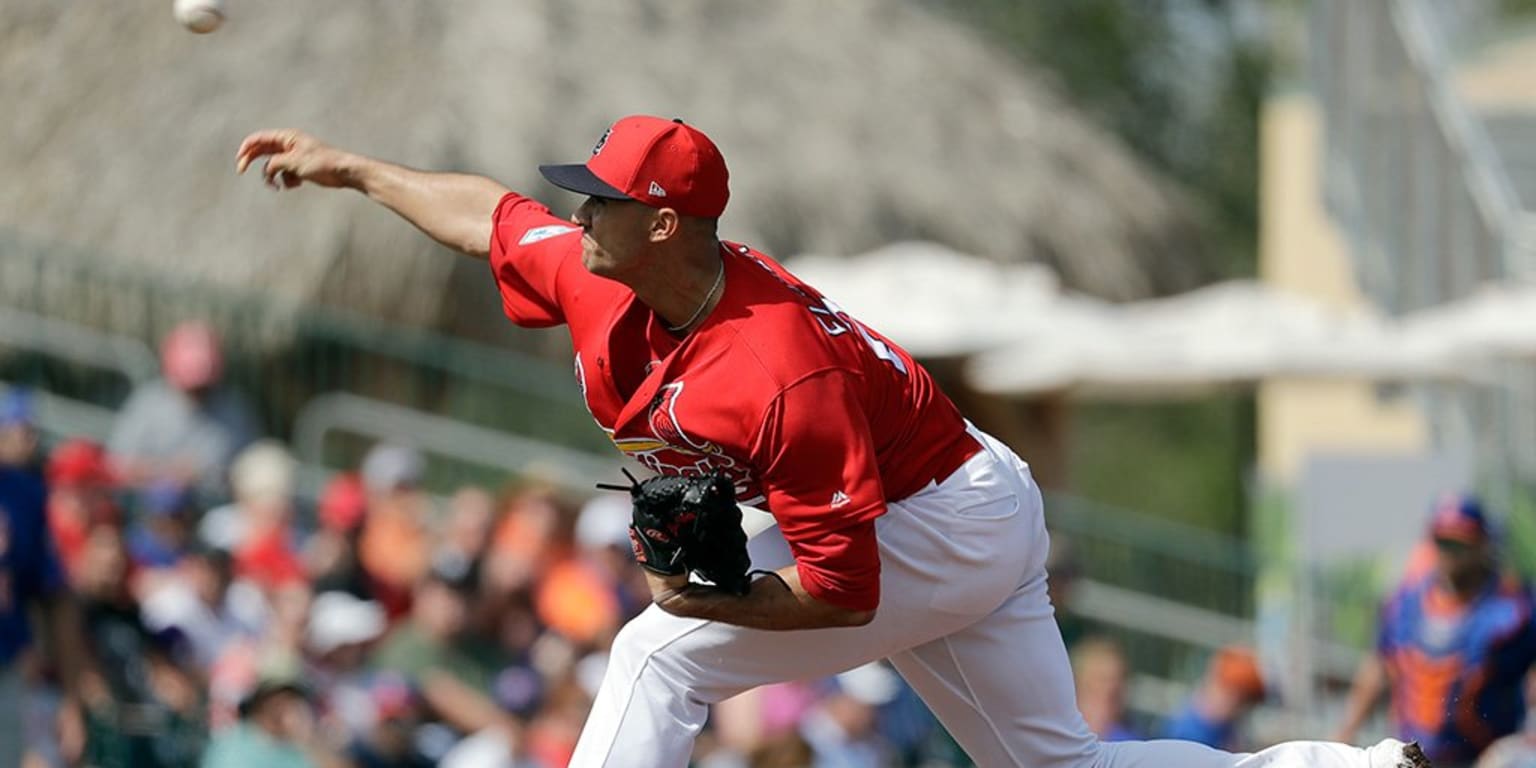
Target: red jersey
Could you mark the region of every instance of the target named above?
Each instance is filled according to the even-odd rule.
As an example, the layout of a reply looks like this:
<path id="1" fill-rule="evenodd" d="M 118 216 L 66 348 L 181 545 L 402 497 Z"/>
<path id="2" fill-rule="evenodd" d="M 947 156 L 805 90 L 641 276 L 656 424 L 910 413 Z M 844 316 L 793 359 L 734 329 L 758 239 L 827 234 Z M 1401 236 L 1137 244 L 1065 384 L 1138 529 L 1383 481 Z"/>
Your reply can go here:
<path id="1" fill-rule="evenodd" d="M 538 202 L 509 193 L 494 212 L 490 262 L 508 317 L 524 327 L 569 326 L 575 354 L 575 374 L 591 415 L 621 451 L 654 472 L 671 475 L 723 470 L 734 480 L 739 501 L 771 511 L 790 546 L 805 589 L 819 599 L 853 609 L 872 610 L 878 602 L 879 566 L 873 521 L 886 511 L 886 500 L 900 500 L 949 475 L 980 449 L 956 408 L 904 350 L 859 323 L 771 259 L 741 244 L 721 243 L 725 286 L 717 306 L 682 340 L 670 335 L 663 322 L 623 284 L 590 274 L 581 263 L 581 228 L 559 219 Z"/>

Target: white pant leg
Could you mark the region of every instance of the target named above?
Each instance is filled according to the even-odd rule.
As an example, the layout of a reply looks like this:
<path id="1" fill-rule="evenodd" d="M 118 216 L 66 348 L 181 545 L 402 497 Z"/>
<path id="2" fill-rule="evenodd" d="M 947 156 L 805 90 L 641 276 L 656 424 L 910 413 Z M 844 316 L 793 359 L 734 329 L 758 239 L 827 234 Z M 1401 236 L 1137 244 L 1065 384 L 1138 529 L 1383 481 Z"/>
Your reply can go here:
<path id="1" fill-rule="evenodd" d="M 1325 742 L 1290 742 L 1251 755 L 1227 753 L 1191 742 L 1171 741 L 1099 743 L 1077 710 L 1071 668 L 1046 592 L 1046 581 L 1043 570 L 993 614 L 961 630 L 892 656 L 892 662 L 978 766 L 1033 768 L 1374 768 L 1365 749 Z M 1378 768 L 1396 765 L 1383 761 Z"/>
<path id="2" fill-rule="evenodd" d="M 1206 766 L 1228 768 L 1400 768 L 1401 742 L 1387 740 L 1371 748 L 1359 748 L 1339 743 L 1315 741 L 1298 741 L 1283 743 L 1252 754 L 1229 754 L 1190 742 L 1165 740 L 1148 742 L 1118 742 L 1101 744 L 1098 762 L 1091 764 L 1098 768 L 1164 768 L 1168 766 Z"/>
<path id="3" fill-rule="evenodd" d="M 1010 468 L 982 453 L 949 479 L 891 507 L 876 523 L 881 559 L 881 603 L 873 621 L 864 627 L 782 632 L 771 632 L 672 616 L 653 606 L 625 626 L 614 641 L 607 672 L 572 759 L 573 767 L 661 766 L 685 766 L 709 705 L 761 684 L 831 675 L 926 642 L 966 626 L 1005 600 L 1028 567 L 1043 567 L 1044 549 L 1033 546 L 1034 528 L 1018 521 L 1039 516 L 1038 494 L 1032 507 L 1021 513 L 1019 482 Z M 757 558 L 776 549 L 754 541 L 753 553 Z M 753 565 L 765 568 L 781 564 L 760 560 Z M 1036 551 L 1033 564 L 1021 554 Z"/>
<path id="4" fill-rule="evenodd" d="M 979 767 L 1016 766 L 1023 768 L 1372 768 L 1367 751 L 1340 744 L 1294 741 L 1252 755 L 1227 753 L 1191 742 L 1169 741 L 1099 743 L 1078 712 L 1070 663 L 1049 601 L 1044 560 L 1048 545 L 1039 493 L 1022 462 L 990 440 L 989 448 L 1017 467 L 1025 524 L 1031 526 L 1030 547 L 1013 555 L 1031 565 L 1020 586 L 995 611 L 957 631 L 891 656 L 891 660 Z"/>
<path id="5" fill-rule="evenodd" d="M 607 670 L 571 761 L 572 768 L 638 766 L 657 768 L 680 768 L 687 763 L 696 736 L 707 716 L 709 705 L 765 683 L 829 676 L 884 657 L 931 635 L 913 613 L 883 604 L 874 621 L 862 627 L 779 632 L 756 630 L 703 620 L 678 618 L 652 606 L 623 627 L 613 643 Z"/>
<path id="6" fill-rule="evenodd" d="M 1045 590 L 1044 571 L 1023 587 L 992 615 L 957 632 L 891 656 L 891 662 L 978 766 L 1026 766 L 1030 768 L 1076 768 L 1092 766 L 1099 744 L 1077 709 L 1071 668 Z M 1192 768 L 1205 768 L 1198 763 L 1167 763 Z"/>
<path id="7" fill-rule="evenodd" d="M 860 628 L 785 632 L 758 631 L 695 619 L 678 619 L 653 606 L 624 627 L 614 642 L 605 676 L 571 761 L 572 768 L 644 766 L 658 768 L 681 768 L 687 764 L 695 739 L 708 714 L 709 705 L 756 686 L 772 682 L 831 675 L 881 657 L 863 637 Z"/>
<path id="8" fill-rule="evenodd" d="M 1100 745 L 1077 709 L 1072 671 L 1047 593 L 1044 563 L 1049 544 L 1041 512 L 1024 521 L 1033 529 L 1029 549 L 1014 555 L 1030 563 L 1030 574 L 996 610 L 960 630 L 892 656 L 891 661 L 978 766 L 1026 766 L 1030 768 L 1087 768 L 1094 765 Z M 1039 494 L 1021 466 L 1026 509 L 1042 510 Z M 1197 755 L 1184 755 L 1163 765 L 1199 768 L 1231 765 L 1188 759 Z"/>

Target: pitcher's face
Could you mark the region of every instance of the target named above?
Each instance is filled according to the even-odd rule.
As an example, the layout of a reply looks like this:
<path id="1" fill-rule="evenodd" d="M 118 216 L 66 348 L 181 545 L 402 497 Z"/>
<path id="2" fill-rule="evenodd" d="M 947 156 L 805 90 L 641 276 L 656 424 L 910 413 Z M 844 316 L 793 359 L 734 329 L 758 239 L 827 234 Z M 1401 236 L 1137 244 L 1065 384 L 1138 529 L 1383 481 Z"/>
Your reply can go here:
<path id="1" fill-rule="evenodd" d="M 617 279 L 639 268 L 649 241 L 650 221 L 656 210 L 638 202 L 589 197 L 572 216 L 572 222 L 582 227 L 583 264 L 592 274 Z"/>

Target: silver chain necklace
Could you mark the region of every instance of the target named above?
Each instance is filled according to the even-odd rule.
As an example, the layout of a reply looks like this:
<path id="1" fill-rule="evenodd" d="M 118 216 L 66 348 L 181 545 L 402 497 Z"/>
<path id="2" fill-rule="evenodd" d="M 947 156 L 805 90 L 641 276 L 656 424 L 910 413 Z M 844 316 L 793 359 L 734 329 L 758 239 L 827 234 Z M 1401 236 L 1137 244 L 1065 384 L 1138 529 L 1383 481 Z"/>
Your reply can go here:
<path id="1" fill-rule="evenodd" d="M 705 308 L 714 297 L 715 293 L 723 283 L 725 264 L 722 257 L 716 279 L 699 306 L 685 322 L 677 326 L 666 326 L 669 332 L 680 332 L 691 325 L 697 320 Z"/>

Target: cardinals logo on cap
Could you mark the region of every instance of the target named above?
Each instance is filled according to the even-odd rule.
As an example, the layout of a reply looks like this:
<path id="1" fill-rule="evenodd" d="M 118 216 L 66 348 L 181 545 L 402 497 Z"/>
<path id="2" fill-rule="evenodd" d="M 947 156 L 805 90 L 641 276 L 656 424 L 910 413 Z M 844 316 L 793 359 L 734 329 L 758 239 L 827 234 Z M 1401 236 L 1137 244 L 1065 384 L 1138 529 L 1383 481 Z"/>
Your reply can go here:
<path id="1" fill-rule="evenodd" d="M 601 136 L 592 149 L 591 154 L 594 156 L 598 155 L 605 146 L 612 132 L 612 127 L 609 127 Z"/>

